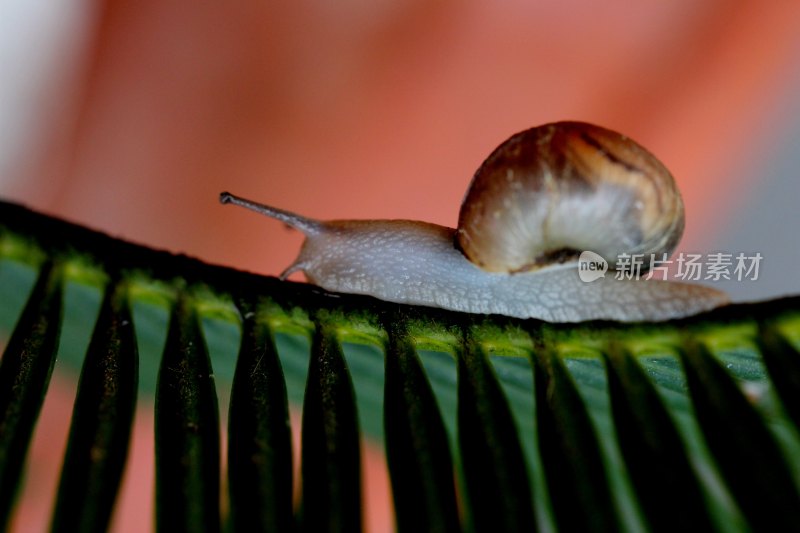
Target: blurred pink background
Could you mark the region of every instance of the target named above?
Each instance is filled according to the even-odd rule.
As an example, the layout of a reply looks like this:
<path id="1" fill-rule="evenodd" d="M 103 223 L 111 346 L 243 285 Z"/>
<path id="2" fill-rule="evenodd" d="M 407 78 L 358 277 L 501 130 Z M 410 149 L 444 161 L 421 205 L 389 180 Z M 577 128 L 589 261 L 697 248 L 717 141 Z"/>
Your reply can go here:
<path id="1" fill-rule="evenodd" d="M 410 218 L 455 226 L 460 201 L 473 172 L 493 148 L 514 132 L 545 122 L 568 119 L 593 122 L 628 134 L 656 154 L 674 173 L 686 202 L 687 229 L 680 251 L 761 251 L 765 254 L 762 284 L 729 287 L 735 298 L 761 298 L 800 291 L 797 276 L 782 275 L 800 260 L 796 239 L 798 183 L 795 172 L 800 134 L 800 3 L 660 2 L 627 3 L 563 2 L 316 2 L 307 0 L 285 5 L 254 1 L 202 4 L 165 0 L 126 3 L 83 0 L 82 4 L 38 0 L 29 7 L 0 6 L 0 59 L 8 76 L 0 85 L 0 197 L 149 246 L 187 253 L 207 261 L 275 275 L 292 261 L 302 239 L 275 222 L 217 203 L 222 189 L 318 218 Z M 152 524 L 152 418 L 141 412 L 126 482 L 140 498 L 126 500 L 115 520 L 117 531 L 138 531 Z M 62 456 L 53 453 L 53 438 L 64 439 L 75 385 L 55 379 L 39 428 L 30 479 L 51 475 L 41 486 L 53 487 Z M 391 527 L 391 507 L 379 448 L 369 450 L 367 519 L 371 532 Z M 25 498 L 26 514 L 17 520 L 19 531 L 42 528 L 49 516 L 50 497 Z M 35 469 L 51 456 L 50 474 Z"/>

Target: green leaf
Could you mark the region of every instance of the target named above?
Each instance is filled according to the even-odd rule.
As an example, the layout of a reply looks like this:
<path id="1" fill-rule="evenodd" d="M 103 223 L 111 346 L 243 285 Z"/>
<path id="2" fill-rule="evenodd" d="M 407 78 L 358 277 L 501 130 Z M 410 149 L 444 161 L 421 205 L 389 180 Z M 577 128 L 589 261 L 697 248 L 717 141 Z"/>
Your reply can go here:
<path id="1" fill-rule="evenodd" d="M 784 406 L 796 425 L 800 426 L 800 404 L 797 400 L 800 396 L 800 350 L 785 337 L 781 333 L 775 326 L 768 326 L 761 322 L 760 327 L 760 347 L 764 362 L 777 393 L 783 402 Z"/>
<path id="2" fill-rule="evenodd" d="M 606 352 L 606 359 L 610 396 L 617 437 L 625 463 L 650 528 L 654 531 L 668 532 L 695 529 L 701 531 L 713 530 L 708 510 L 705 506 L 702 489 L 688 457 L 687 450 L 673 421 L 658 394 L 654 385 L 631 353 L 616 343 L 611 343 Z"/>
<path id="3" fill-rule="evenodd" d="M 698 419 L 706 439 L 719 467 L 743 513 L 754 529 L 778 531 L 791 529 L 797 525 L 800 514 L 800 500 L 795 482 L 788 470 L 780 449 L 760 415 L 703 344 L 689 341 L 681 356 Z"/>
<path id="4" fill-rule="evenodd" d="M 254 304 L 243 301 L 240 306 L 243 312 L 243 332 L 230 401 L 228 439 L 228 469 L 232 526 L 234 530 L 285 531 L 293 528 L 292 498 L 293 494 L 291 434 L 286 387 L 276 347 L 270 329 L 264 321 L 258 320 Z"/>
<path id="5" fill-rule="evenodd" d="M 41 408 L 54 364 L 60 331 L 62 304 L 62 269 L 49 263 L 42 267 L 38 280 L 5 350 L 0 367 L 0 529 L 4 528 L 8 520 L 10 509 L 33 430 Z"/>
<path id="6" fill-rule="evenodd" d="M 138 374 L 138 356 L 126 287 L 122 284 L 116 283 L 108 285 L 81 374 L 74 408 L 67 449 L 57 497 L 52 526 L 53 531 L 102 531 L 107 528 L 127 456 L 131 428 L 135 409 Z"/>
<path id="7" fill-rule="evenodd" d="M 534 360 L 536 383 L 536 413 L 539 432 L 539 445 L 556 521 L 560 529 L 567 531 L 613 531 L 619 529 L 618 518 L 611 498 L 608 481 L 602 459 L 602 452 L 585 406 L 565 366 L 554 350 L 546 346 L 546 342 L 539 340 L 535 349 Z M 575 512 L 577 506 L 581 511 Z"/>
<path id="8" fill-rule="evenodd" d="M 462 464 L 469 501 L 470 518 L 475 531 L 532 531 L 535 523 L 533 512 L 530 484 L 519 440 L 507 400 L 497 381 L 481 346 L 467 334 L 463 352 L 458 353 L 458 433 Z"/>
<path id="9" fill-rule="evenodd" d="M 353 387 L 343 353 L 333 330 L 323 323 L 318 323 L 313 343 L 304 403 L 302 429 L 302 485 L 301 522 L 303 531 L 357 532 L 361 525 L 361 501 L 359 433 Z"/>
<path id="10" fill-rule="evenodd" d="M 402 321 L 392 319 L 389 326 L 389 339 L 386 351 L 385 363 L 384 412 L 387 462 L 391 477 L 398 532 L 435 531 L 447 532 L 460 530 L 455 490 L 453 466 L 446 430 L 433 393 L 407 331 L 402 326 Z"/>
<path id="11" fill-rule="evenodd" d="M 392 304 L 361 296 L 331 294 L 309 285 L 278 281 L 140 247 L 7 204 L 0 204 L 0 340 L 9 339 L 0 367 L 0 504 L 4 521 L 12 511 L 25 454 L 58 348 L 55 372 L 81 377 L 61 487 L 54 506 L 53 528 L 103 530 L 115 503 L 137 380 L 134 355 L 139 352 L 137 407 L 149 410 L 156 398 L 157 525 L 162 529 L 214 530 L 225 524 L 236 530 L 357 530 L 361 528 L 360 437 L 384 442 L 400 531 L 506 529 L 652 531 L 695 528 L 725 531 L 790 527 L 799 522 L 800 297 L 732 306 L 682 320 L 635 324 L 600 322 L 558 325 Z M 229 413 L 228 492 L 220 494 L 218 401 Z M 288 404 L 302 410 L 300 481 L 293 479 Z M 292 490 L 301 485 L 301 503 L 293 508 Z M 87 460 L 87 450 L 97 448 L 99 461 Z"/>
<path id="12" fill-rule="evenodd" d="M 180 295 L 173 309 L 157 384 L 155 410 L 156 482 L 156 529 L 163 531 L 216 531 L 220 530 L 219 497 L 219 428 L 217 402 L 210 359 L 195 311 L 186 297 Z"/>

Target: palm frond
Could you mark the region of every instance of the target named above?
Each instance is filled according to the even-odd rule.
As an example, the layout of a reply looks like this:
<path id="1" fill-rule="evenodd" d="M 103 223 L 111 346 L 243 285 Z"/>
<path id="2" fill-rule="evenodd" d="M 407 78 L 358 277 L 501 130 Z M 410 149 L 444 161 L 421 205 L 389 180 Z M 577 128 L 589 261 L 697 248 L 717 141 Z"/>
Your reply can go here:
<path id="1" fill-rule="evenodd" d="M 236 530 L 356 531 L 362 527 L 359 438 L 363 434 L 385 444 L 399 531 L 641 530 L 672 531 L 687 527 L 726 531 L 753 529 L 784 530 L 799 523 L 800 442 L 797 431 L 800 420 L 800 297 L 731 306 L 691 318 L 660 323 L 623 324 L 600 322 L 562 325 L 391 304 L 366 297 L 331 294 L 305 284 L 282 282 L 144 248 L 7 204 L 0 204 L 0 335 L 11 332 L 0 366 L 0 524 L 9 523 L 27 449 L 57 352 L 57 371 L 82 368 L 70 434 L 52 520 L 54 530 L 104 531 L 112 514 L 125 461 L 136 399 L 154 395 L 156 422 L 156 516 L 159 529 L 218 530 L 225 524 Z M 301 479 L 293 480 L 289 405 L 302 406 Z M 220 481 L 219 405 L 228 406 L 227 484 Z M 299 508 L 292 508 L 293 486 L 302 487 Z M 227 505 L 220 507 L 220 487 L 227 485 Z"/>

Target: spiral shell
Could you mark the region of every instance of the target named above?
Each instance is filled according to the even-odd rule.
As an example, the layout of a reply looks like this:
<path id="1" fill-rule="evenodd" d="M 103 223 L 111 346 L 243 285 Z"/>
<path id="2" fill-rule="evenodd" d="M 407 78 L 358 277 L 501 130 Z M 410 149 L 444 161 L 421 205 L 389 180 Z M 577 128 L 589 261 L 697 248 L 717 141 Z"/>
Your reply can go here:
<path id="1" fill-rule="evenodd" d="M 457 246 L 472 263 L 487 271 L 513 273 L 535 270 L 554 264 L 575 260 L 583 250 L 595 251 L 614 266 L 620 254 L 643 254 L 646 268 L 651 254 L 671 253 L 680 239 L 684 225 L 683 203 L 674 179 L 664 165 L 643 147 L 625 136 L 607 129 L 583 122 L 557 122 L 536 127 L 514 135 L 494 150 L 477 171 L 462 203 L 456 236 Z"/>

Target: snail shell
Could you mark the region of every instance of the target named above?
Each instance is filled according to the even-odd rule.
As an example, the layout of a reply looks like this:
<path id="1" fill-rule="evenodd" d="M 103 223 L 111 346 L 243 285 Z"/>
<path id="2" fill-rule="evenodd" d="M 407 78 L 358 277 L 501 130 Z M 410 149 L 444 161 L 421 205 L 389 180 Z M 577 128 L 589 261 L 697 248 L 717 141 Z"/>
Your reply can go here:
<path id="1" fill-rule="evenodd" d="M 677 243 L 683 228 L 683 205 L 672 177 L 656 158 L 631 140 L 612 131 L 579 122 L 559 122 L 527 130 L 512 137 L 493 152 L 477 172 L 463 202 L 457 230 L 425 222 L 402 220 L 358 220 L 318 221 L 226 193 L 220 194 L 220 201 L 245 207 L 289 224 L 305 234 L 306 239 L 295 262 L 281 274 L 282 278 L 301 270 L 311 282 L 329 291 L 370 295 L 388 301 L 470 312 L 565 322 L 599 319 L 630 321 L 667 319 L 690 315 L 727 303 L 727 296 L 720 291 L 696 285 L 654 280 L 618 280 L 609 274 L 590 283 L 581 282 L 575 260 L 582 249 L 594 251 L 613 264 L 619 253 L 670 253 Z"/>
<path id="2" fill-rule="evenodd" d="M 457 233 L 458 246 L 471 261 L 485 270 L 495 272 L 522 272 L 576 259 L 583 250 L 592 250 L 614 266 L 619 253 L 643 254 L 648 261 L 650 253 L 671 253 L 680 239 L 684 226 L 683 202 L 676 184 L 668 170 L 652 154 L 630 139 L 611 130 L 581 122 L 559 122 L 526 130 L 513 136 L 497 148 L 478 169 L 462 204 Z"/>

